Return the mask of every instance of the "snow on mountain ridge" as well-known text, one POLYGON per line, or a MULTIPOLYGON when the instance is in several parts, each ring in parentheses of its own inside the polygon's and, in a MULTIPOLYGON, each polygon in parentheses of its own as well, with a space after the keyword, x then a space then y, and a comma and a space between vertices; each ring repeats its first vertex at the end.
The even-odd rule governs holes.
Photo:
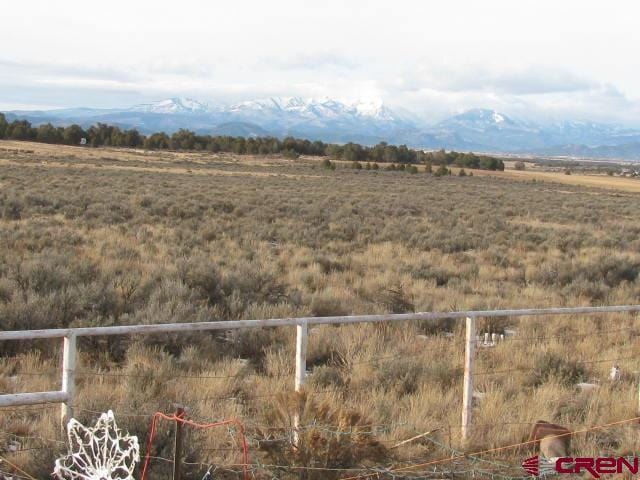
POLYGON ((276 97, 272 97, 265 99, 260 99, 241 102, 230 106, 228 110, 232 112, 249 111, 253 110, 258 111, 289 112, 319 116, 326 116, 333 117, 337 115, 344 114, 382 120, 390 120, 395 118, 393 112, 380 101, 365 101, 361 100, 351 101, 342 101, 329 98, 276 97))
POLYGON ((210 107, 206 104, 190 98, 176 97, 146 104, 135 105, 131 110, 149 113, 169 114, 190 113, 205 113, 210 111, 210 107))

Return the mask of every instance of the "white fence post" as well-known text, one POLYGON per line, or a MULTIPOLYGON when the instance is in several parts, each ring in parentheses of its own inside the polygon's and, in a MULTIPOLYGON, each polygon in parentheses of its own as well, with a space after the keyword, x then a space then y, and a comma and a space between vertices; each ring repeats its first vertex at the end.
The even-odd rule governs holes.
POLYGON ((302 320, 296 327, 297 332, 296 341, 296 361, 295 384, 295 391, 300 392, 305 382, 306 370, 306 356, 308 337, 308 325, 306 320, 302 320))
MULTIPOLYGON (((308 338, 308 324, 306 320, 301 320, 296 327, 296 348, 295 381, 295 392, 301 392, 305 383, 306 369, 306 357, 308 338)), ((294 414, 294 422, 293 443, 297 447, 299 443, 300 414, 299 405, 297 405, 294 414)))
POLYGON ((63 352, 62 390, 67 396, 67 400, 61 405, 61 420, 62 428, 65 429, 67 422, 74 416, 73 409, 74 405, 75 387, 76 352, 76 334, 72 333, 64 337, 63 352))
POLYGON ((463 394, 462 425, 462 438, 463 442, 468 441, 472 419, 473 399, 473 367, 475 355, 476 332, 475 317, 470 316, 466 318, 466 335, 463 394))

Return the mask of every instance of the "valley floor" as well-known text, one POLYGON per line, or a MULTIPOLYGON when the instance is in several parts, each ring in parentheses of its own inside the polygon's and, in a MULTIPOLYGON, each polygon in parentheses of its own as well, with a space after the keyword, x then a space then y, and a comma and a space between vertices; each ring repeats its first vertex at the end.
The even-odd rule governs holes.
MULTIPOLYGON (((355 170, 340 161, 334 171, 322 168, 320 160, 72 147, 0 141, 0 330, 418 311, 628 304, 638 304, 640 264, 639 180, 531 171, 473 172, 473 177, 436 177, 423 173, 355 170)), ((308 353, 309 379, 306 397, 292 396, 295 344, 293 328, 84 340, 80 341, 78 420, 92 425, 99 413, 112 408, 120 426, 146 440, 151 414, 171 411, 175 402, 189 407, 189 416, 198 422, 236 418, 245 424, 255 478, 299 478, 301 469, 308 479, 340 478, 448 458, 464 448, 472 452, 522 442, 535 420, 546 419, 576 431, 636 416, 640 321, 635 314, 529 319, 482 319, 478 333, 507 333, 507 340, 495 347, 479 349, 476 371, 477 401, 471 442, 463 447, 460 436, 464 328, 457 320, 386 325, 323 326, 312 329, 308 353), (293 449, 290 442, 293 413, 302 405, 303 448, 293 449), (623 373, 616 383, 607 379, 614 363, 623 373), (395 448, 398 443, 427 431, 430 435, 395 448), (581 392, 579 383, 599 385, 581 392)), ((66 450, 56 405, 0 410, 0 454, 38 478, 48 478, 55 458, 66 450)), ((60 345, 45 340, 31 343, 4 342, 0 347, 0 392, 7 393, 59 389, 60 345)), ((218 464, 221 478, 236 478, 240 458, 236 437, 228 431, 189 431, 185 445, 185 478, 202 478, 209 464, 218 464)), ((505 450, 443 463, 436 467, 406 469, 427 476, 523 477, 519 464, 532 452, 505 450)), ((639 451, 640 439, 636 423, 626 423, 574 436, 573 453, 624 455, 639 451)), ((151 479, 171 477, 172 432, 165 424, 155 443, 151 479)))

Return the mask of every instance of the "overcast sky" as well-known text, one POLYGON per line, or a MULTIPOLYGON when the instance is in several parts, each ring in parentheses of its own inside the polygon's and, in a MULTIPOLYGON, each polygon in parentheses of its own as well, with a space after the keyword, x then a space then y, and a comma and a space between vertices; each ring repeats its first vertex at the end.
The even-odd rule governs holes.
POLYGON ((212 1, 112 0, 108 2, 27 0, 3 3, 0 16, 0 109, 82 106, 118 107, 176 96, 188 96, 200 100, 225 103, 273 95, 290 96, 379 99, 392 106, 403 107, 430 121, 472 107, 494 108, 508 114, 538 118, 569 118, 614 121, 640 125, 640 1, 545 0, 341 1, 212 1))

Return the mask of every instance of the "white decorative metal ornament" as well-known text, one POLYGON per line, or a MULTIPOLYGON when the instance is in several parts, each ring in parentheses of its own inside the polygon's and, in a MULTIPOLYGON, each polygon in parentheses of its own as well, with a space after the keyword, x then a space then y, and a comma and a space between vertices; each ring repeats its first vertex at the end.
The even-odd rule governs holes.
POLYGON ((114 418, 113 411, 109 411, 101 415, 94 428, 87 428, 73 418, 67 423, 67 431, 69 446, 69 454, 61 459, 56 460, 54 474, 58 479, 65 480, 133 480, 133 473, 136 465, 139 461, 139 444, 136 436, 123 435, 121 431, 117 426, 114 418))

